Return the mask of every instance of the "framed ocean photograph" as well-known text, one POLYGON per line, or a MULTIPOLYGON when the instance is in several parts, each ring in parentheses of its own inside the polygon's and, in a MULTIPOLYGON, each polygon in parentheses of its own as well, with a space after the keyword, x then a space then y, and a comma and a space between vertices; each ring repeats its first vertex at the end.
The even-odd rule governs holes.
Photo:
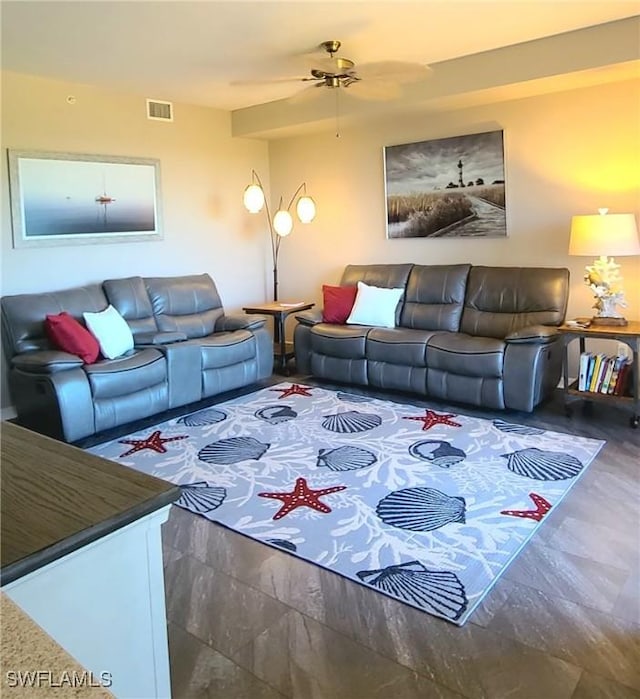
POLYGON ((503 130, 384 147, 384 165, 386 196, 387 238, 485 238, 506 237, 505 176, 503 130))
POLYGON ((10 195, 14 248, 26 247, 158 240, 162 238, 160 199, 160 165, 157 159, 10 150, 8 151, 10 195))

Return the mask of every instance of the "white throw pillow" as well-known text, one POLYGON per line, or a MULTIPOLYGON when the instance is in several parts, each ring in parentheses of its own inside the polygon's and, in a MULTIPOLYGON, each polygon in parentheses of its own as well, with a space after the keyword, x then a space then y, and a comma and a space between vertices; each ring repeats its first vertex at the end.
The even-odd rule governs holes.
POLYGON ((396 324, 395 312, 404 290, 403 288, 385 288, 370 286, 362 282, 357 282, 358 289, 354 305, 349 316, 346 321, 347 324, 354 324, 394 328, 396 324))
POLYGON ((122 355, 134 347, 133 335, 126 321, 113 306, 109 305, 104 311, 95 313, 82 313, 88 329, 98 342, 102 355, 110 360, 122 355))

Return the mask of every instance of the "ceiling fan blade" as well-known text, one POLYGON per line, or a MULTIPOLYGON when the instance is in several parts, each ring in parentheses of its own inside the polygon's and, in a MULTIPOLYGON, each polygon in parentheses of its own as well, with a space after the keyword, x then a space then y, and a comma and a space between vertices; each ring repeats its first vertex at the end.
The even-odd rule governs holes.
POLYGON ((381 78, 388 81, 396 82, 401 84, 415 82, 426 79, 432 70, 428 67, 419 63, 399 61, 381 61, 362 64, 357 65, 357 73, 358 77, 368 80, 372 78, 381 78))
POLYGON ((229 84, 232 86, 254 86, 272 84, 278 84, 283 83, 301 81, 306 80, 309 78, 293 77, 289 77, 287 78, 282 78, 258 80, 241 80, 231 81, 229 84))
POLYGON ((325 90, 315 88, 324 88, 324 82, 319 82, 310 86, 309 86, 286 99, 291 104, 303 104, 312 100, 321 95, 325 90))
POLYGON ((354 71, 356 65, 352 60, 338 56, 329 57, 305 56, 304 61, 310 70, 318 70, 330 74, 347 74, 354 71))
POLYGON ((361 99, 370 100, 378 100, 383 101, 398 98, 402 92, 400 86, 396 83, 391 81, 373 80, 361 80, 352 83, 343 89, 348 90, 348 93, 361 99))

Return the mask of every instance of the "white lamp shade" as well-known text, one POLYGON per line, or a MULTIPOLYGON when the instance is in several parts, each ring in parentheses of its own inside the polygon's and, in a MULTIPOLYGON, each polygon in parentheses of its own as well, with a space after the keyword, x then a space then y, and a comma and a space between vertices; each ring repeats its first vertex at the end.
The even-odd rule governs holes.
POLYGON ((305 224, 313 221, 316 215, 316 206, 314 201, 310 196, 304 195, 298 199, 296 207, 297 216, 301 222, 305 224))
POLYGON ((251 213, 257 213, 261 211, 265 202, 265 196, 261 187, 256 184, 251 184, 245 189, 243 199, 245 208, 251 213))
POLYGON ((290 213, 285 210, 278 210, 274 216, 273 221, 273 228, 279 236, 284 237, 291 233, 293 226, 293 219, 290 213))
POLYGON ((640 242, 634 214, 600 214, 596 215, 578 215, 572 217, 569 251, 569 255, 592 256, 617 256, 640 255, 640 242))

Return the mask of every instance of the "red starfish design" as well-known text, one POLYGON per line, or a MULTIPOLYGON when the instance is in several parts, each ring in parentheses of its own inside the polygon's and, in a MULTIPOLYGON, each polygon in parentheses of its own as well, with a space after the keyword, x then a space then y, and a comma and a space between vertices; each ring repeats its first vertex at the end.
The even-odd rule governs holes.
POLYGON ((425 431, 438 424, 441 424, 458 427, 462 425, 450 419, 457 416, 454 414, 440 414, 428 409, 425 409, 425 416, 419 416, 405 417, 402 419, 421 421, 423 422, 422 430, 425 431))
POLYGON ((501 511, 500 514, 524 518, 529 518, 539 522, 548 513, 552 506, 545 498, 535 493, 530 493, 529 496, 536 506, 536 510, 509 510, 501 511))
POLYGON ((283 393, 278 399, 286 398, 293 395, 299 395, 311 397, 313 395, 309 392, 313 388, 293 383, 289 388, 279 388, 269 389, 272 391, 279 391, 283 393))
POLYGON ((145 439, 123 439, 118 441, 120 443, 133 445, 133 448, 120 455, 120 458, 124 457, 145 449, 149 449, 158 453, 166 453, 167 449, 164 447, 164 443, 180 440, 187 439, 189 436, 177 436, 165 438, 161 438, 161 431, 158 430, 153 432, 150 436, 145 439))
POLYGON ((296 481, 293 492, 279 493, 270 493, 268 492, 258 493, 258 496, 268 498, 282 500, 284 504, 278 512, 274 515, 273 519, 277 520, 285 516, 297 508, 305 506, 320 512, 325 513, 331 512, 331 508, 324 503, 319 501, 319 497, 347 489, 344 485, 331 487, 322 489, 313 489, 308 486, 305 478, 300 477, 296 481))

